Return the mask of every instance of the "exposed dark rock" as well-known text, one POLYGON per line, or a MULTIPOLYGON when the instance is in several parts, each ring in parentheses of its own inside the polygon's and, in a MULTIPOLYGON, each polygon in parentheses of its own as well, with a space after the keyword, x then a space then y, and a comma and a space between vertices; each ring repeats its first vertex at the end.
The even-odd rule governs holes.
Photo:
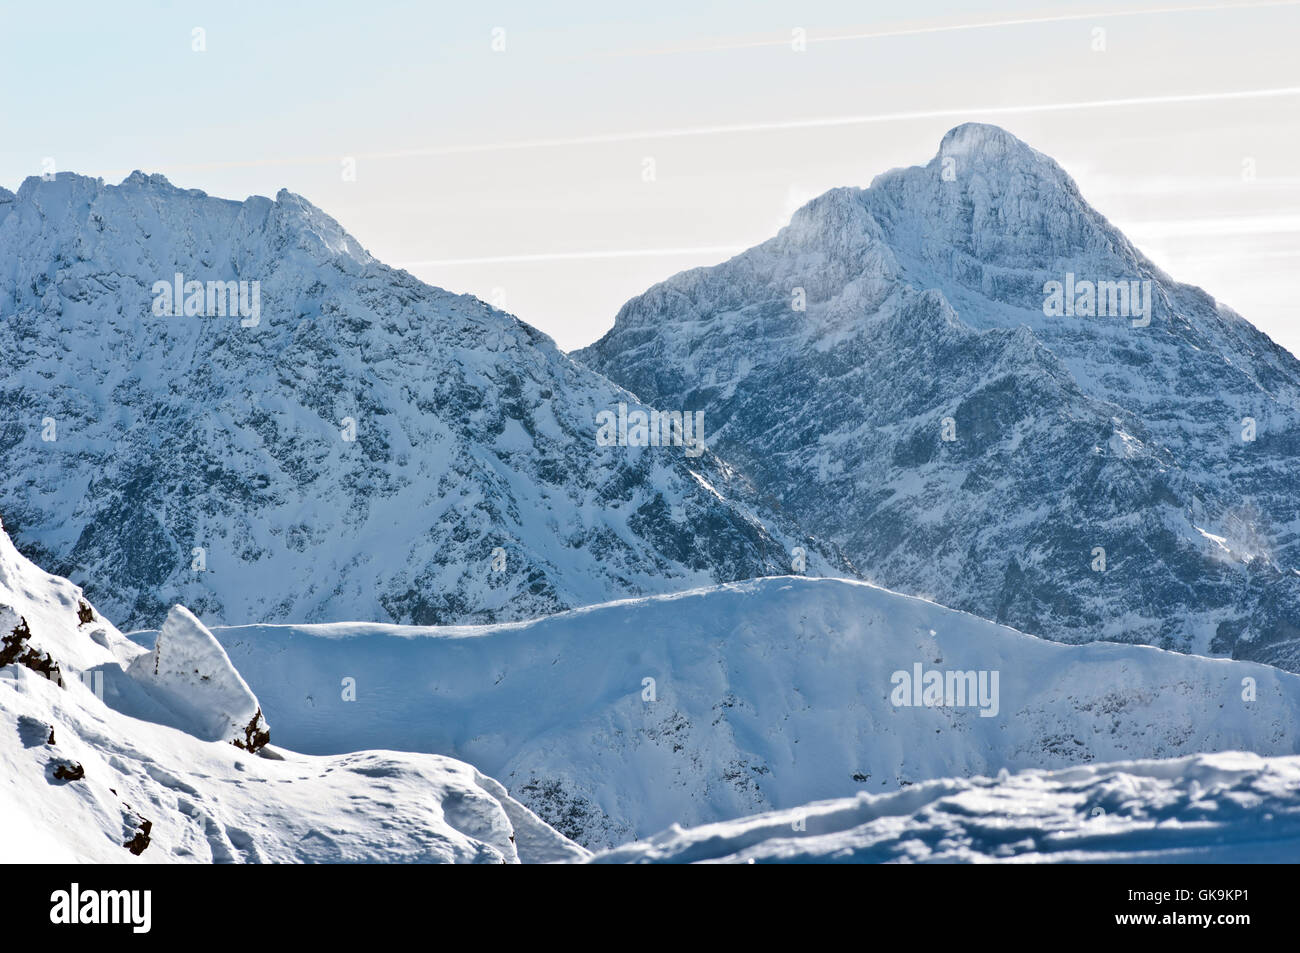
POLYGON ((0 637, 0 667, 13 664, 21 665, 64 687, 61 671, 58 665, 47 652, 37 650, 27 644, 32 634, 25 618, 21 618, 9 635, 0 637))
POLYGON ((153 824, 148 820, 141 818, 135 835, 122 845, 132 852, 136 856, 140 856, 149 845, 151 840, 150 834, 153 824))
POLYGON ((61 762, 56 765, 53 774, 55 779, 66 781, 75 781, 83 779, 86 775, 83 767, 80 763, 74 762, 61 762))
POLYGON ((269 743, 270 731, 261 726, 262 714, 260 706, 244 730, 245 737, 242 741, 235 738, 232 742, 235 746, 251 753, 256 753, 269 743))

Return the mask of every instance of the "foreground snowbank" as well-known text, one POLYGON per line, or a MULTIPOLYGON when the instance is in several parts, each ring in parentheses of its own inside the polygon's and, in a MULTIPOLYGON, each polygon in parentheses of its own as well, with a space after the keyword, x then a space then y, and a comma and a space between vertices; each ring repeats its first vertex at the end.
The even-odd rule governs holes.
POLYGON ((235 745, 247 737, 233 731, 259 703, 210 634, 185 610, 172 612, 159 659, 134 645, 94 612, 73 584, 43 572, 19 555, 0 529, 0 612, 7 663, 0 665, 0 862, 369 862, 542 862, 581 859, 586 853, 543 824, 499 784, 466 764, 442 756, 370 751, 318 758, 263 747, 260 756, 235 745))
POLYGON ((896 793, 820 802, 795 809, 690 829, 674 827, 650 839, 598 854, 595 863, 1131 862, 1142 863, 1195 862, 1300 862, 1300 757, 1267 758, 1237 752, 1162 761, 1140 761, 984 778, 931 780, 896 793))

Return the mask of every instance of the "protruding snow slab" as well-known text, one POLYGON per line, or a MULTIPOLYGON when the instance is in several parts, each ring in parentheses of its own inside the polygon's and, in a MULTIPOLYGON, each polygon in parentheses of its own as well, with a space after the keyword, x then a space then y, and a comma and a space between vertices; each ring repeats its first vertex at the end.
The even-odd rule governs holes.
POLYGON ((151 695, 176 715, 174 726, 207 741, 230 741, 253 752, 269 741, 269 733, 256 696, 231 663, 226 653, 210 631, 185 607, 177 605, 171 609, 151 651, 136 658, 129 667, 128 674, 146 688, 151 695))
POLYGON ((813 803, 804 807, 690 829, 674 827, 652 838, 596 855, 595 863, 1133 862, 1138 863, 1203 862, 1300 862, 1300 757, 1264 758, 1238 752, 1162 761, 1141 761, 985 778, 933 780, 896 793, 813 803))

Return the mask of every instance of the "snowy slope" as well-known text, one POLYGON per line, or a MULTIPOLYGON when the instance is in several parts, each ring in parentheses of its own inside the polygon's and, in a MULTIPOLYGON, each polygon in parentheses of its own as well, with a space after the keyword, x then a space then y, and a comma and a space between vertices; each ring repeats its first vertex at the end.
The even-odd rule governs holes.
POLYGON ((596 863, 830 863, 927 862, 1300 863, 1300 758, 1262 758, 1240 752, 1161 761, 1138 761, 986 778, 933 780, 899 793, 820 802, 787 811, 689 829, 672 828, 644 841, 602 853, 591 859, 596 863))
POLYGON ((19 644, 10 621, 19 619, 22 651, 0 652, 0 681, 0 814, 6 825, 0 840, 0 862, 511 862, 544 862, 581 859, 585 853, 544 825, 496 782, 463 763, 439 756, 366 751, 335 757, 312 757, 263 746, 257 755, 236 747, 225 734, 226 716, 254 698, 201 624, 175 611, 164 636, 163 666, 142 685, 125 669, 153 657, 127 640, 83 600, 80 588, 41 571, 17 553, 6 535, 0 531, 0 618, 5 646, 19 644), (185 656, 200 665, 196 681, 165 663, 178 650, 208 644, 213 651, 185 656), (201 738, 174 725, 214 731, 218 741, 201 738), (116 709, 133 709, 155 720, 132 717, 116 709), (214 697, 220 704, 206 711, 202 704, 214 697))
POLYGON ((23 553, 86 586, 89 596, 124 627, 159 626, 172 603, 186 604, 207 621, 242 622, 371 619, 429 624, 514 620, 591 602, 788 571, 794 546, 806 548, 810 572, 828 568, 812 542, 794 537, 711 453, 689 457, 687 447, 598 446, 596 415, 633 398, 565 356, 542 333, 473 298, 448 294, 377 262, 324 213, 293 193, 228 202, 136 172, 116 187, 73 174, 25 181, 16 195, 0 196, 0 387, 0 512, 23 553), (186 281, 241 281, 258 283, 258 317, 156 315, 154 285, 180 273, 186 281))
POLYGON ((602 340, 574 355, 650 402, 702 406, 716 423, 714 448, 809 531, 839 544, 872 581, 1055 639, 1133 641, 1202 654, 1228 654, 1300 670, 1300 504, 1295 467, 1300 451, 1300 363, 1225 306, 1162 273, 1082 198, 1075 183, 1055 162, 996 127, 968 123, 947 133, 929 164, 880 174, 868 189, 836 188, 807 204, 777 236, 716 267, 683 272, 628 302, 602 340), (1044 313, 1046 284, 1081 280, 1150 282, 1150 324, 1139 315, 1050 317, 1044 313))
POLYGON ((557 829, 590 847, 606 847, 655 833, 675 823, 694 825, 866 791, 887 792, 925 779, 1227 750, 1286 756, 1300 752, 1300 677, 1264 665, 1183 655, 1142 646, 1101 643, 1075 646, 1045 641, 935 604, 852 581, 783 577, 592 607, 529 622, 485 627, 412 628, 370 624, 214 628, 214 633, 258 696, 279 742, 315 754, 334 754, 376 746, 438 753, 474 763, 557 829), (961 671, 998 673, 997 704, 894 705, 894 672, 914 673, 961 671))

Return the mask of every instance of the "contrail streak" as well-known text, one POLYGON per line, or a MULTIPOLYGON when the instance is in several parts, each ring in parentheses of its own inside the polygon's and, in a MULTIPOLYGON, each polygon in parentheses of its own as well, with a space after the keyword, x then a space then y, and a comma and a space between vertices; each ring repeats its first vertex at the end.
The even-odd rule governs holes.
MULTIPOLYGON (((1300 233, 1300 216, 1278 217, 1250 217, 1207 219, 1161 220, 1125 224, 1124 233, 1142 239, 1189 236, 1237 236, 1300 233)), ((712 246, 522 254, 484 257, 427 260, 399 263, 394 267, 414 268, 579 260, 685 256, 712 254, 725 255, 740 254, 748 245, 716 245, 712 246)), ((1258 257, 1296 257, 1300 252, 1287 252, 1280 255, 1266 253, 1258 257)))
MULTIPOLYGON (((640 141, 786 131, 941 118, 946 119, 1001 116, 1132 107, 1238 101, 1299 96, 1300 86, 1234 91, 1163 95, 1006 106, 983 106, 822 117, 762 122, 667 128, 497 142, 428 147, 413 149, 349 154, 359 160, 382 160, 609 144, 640 141)), ((167 167, 173 171, 190 171, 207 169, 340 162, 339 155, 191 164, 167 167)), ((123 170, 110 170, 108 174, 118 174, 123 170)))
MULTIPOLYGON (((1150 15, 1155 15, 1293 6, 1300 4, 1300 0, 1259 0, 1255 2, 1211 4, 1053 15, 933 26, 815 36, 806 36, 807 44, 910 36, 1017 26, 1150 15)), ((612 51, 596 55, 608 57, 643 56, 698 53, 770 47, 789 46, 792 40, 788 36, 778 39, 743 41, 686 47, 612 51)))
POLYGON ((731 124, 608 133, 569 137, 520 140, 494 143, 436 147, 368 154, 361 157, 369 159, 413 157, 628 142, 633 141, 834 127, 911 120, 1023 114, 1139 106, 1200 103, 1295 96, 1300 95, 1300 86, 1264 89, 1091 100, 1056 103, 952 108, 731 124))
POLYGON ((614 259, 619 258, 686 256, 701 254, 735 254, 746 249, 744 245, 620 250, 601 250, 570 252, 525 254, 469 258, 427 260, 399 263, 394 267, 405 268, 536 262, 568 260, 614 259))

